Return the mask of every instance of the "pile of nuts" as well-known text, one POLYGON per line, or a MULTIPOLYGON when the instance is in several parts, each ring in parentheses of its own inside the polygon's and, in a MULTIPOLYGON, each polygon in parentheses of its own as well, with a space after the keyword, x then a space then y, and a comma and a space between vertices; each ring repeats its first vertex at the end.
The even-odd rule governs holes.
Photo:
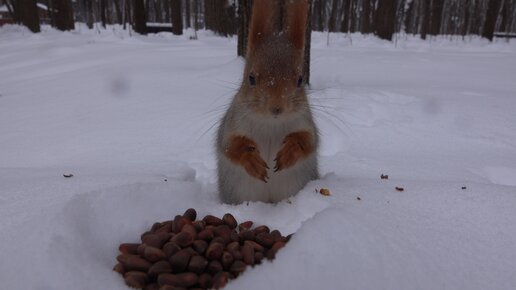
POLYGON ((117 258, 118 262, 113 269, 123 275, 126 283, 130 287, 148 290, 154 289, 167 290, 194 289, 218 289, 224 287, 229 280, 237 277, 249 266, 260 264, 264 258, 271 260, 275 258, 276 252, 288 242, 290 235, 285 237, 277 230, 272 231, 266 226, 259 226, 252 229, 253 221, 247 221, 239 224, 231 214, 226 213, 222 219, 208 214, 201 220, 196 220, 197 214, 195 210, 190 208, 182 215, 175 216, 174 220, 155 223, 150 230, 141 235, 141 243, 124 243, 119 246, 120 254, 117 258))

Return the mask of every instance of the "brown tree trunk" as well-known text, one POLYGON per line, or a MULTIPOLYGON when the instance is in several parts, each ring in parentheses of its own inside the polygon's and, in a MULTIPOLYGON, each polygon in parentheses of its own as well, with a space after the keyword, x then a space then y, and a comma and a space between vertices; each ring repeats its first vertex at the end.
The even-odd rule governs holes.
MULTIPOLYGON (((93 0, 84 0, 83 2, 85 13, 86 20, 86 24, 89 29, 92 29, 93 27, 93 0)), ((55 0, 54 1, 55 3, 55 0)))
POLYGON ((444 0, 434 0, 430 3, 432 3, 431 14, 432 12, 431 19, 431 23, 429 33, 431 35, 437 35, 440 33, 442 12, 443 13, 444 0))
POLYGON ((420 30, 421 28, 420 34, 422 39, 426 39, 428 30, 428 24, 430 16, 430 9, 428 4, 427 1, 423 0, 420 3, 420 30))
POLYGON ((322 31, 324 27, 323 26, 322 6, 321 0, 314 0, 312 3, 313 14, 311 14, 313 23, 312 21, 311 25, 314 31, 322 31))
POLYGON ((338 10, 338 4, 342 1, 337 0, 333 0, 332 5, 330 17, 328 21, 328 31, 331 32, 337 32, 336 25, 338 10))
POLYGON ((29 30, 35 33, 40 32, 40 28, 39 17, 37 8, 36 4, 36 0, 17 0, 15 6, 15 10, 14 12, 18 21, 24 25, 29 28, 29 30))
POLYGON ((342 32, 349 32, 350 30, 350 14, 351 4, 351 0, 344 0, 344 4, 342 6, 341 12, 342 18, 340 30, 342 32))
POLYGON ((133 5, 133 27, 134 31, 140 34, 146 35, 147 33, 146 20, 146 14, 144 0, 134 0, 133 5))
POLYGON ((122 13, 120 6, 119 0, 113 0, 114 5, 115 9, 116 16, 117 18, 117 22, 118 24, 122 24, 123 20, 122 13))
POLYGON ((182 35, 183 31, 182 19, 181 0, 171 0, 171 14, 172 30, 173 34, 178 35, 182 35))
POLYGON ((482 36, 492 41, 494 34, 495 27, 501 2, 501 0, 489 0, 488 5, 488 9, 486 13, 486 17, 483 31, 482 36))
POLYGON ((55 22, 56 28, 63 31, 71 30, 75 29, 74 24, 73 9, 72 5, 71 0, 53 0, 54 6, 57 11, 55 17, 55 22))
POLYGON ((364 0, 362 3, 361 20, 362 23, 361 32, 366 34, 371 32, 371 23, 370 18, 371 8, 371 4, 370 0, 364 0))
POLYGON ((107 0, 99 0, 100 12, 101 23, 104 29, 105 27, 106 29, 106 24, 107 20, 106 15, 106 4, 107 0))
POLYGON ((190 28, 191 26, 191 11, 190 7, 191 5, 190 0, 185 0, 185 24, 186 28, 190 28))
POLYGON ((383 39, 391 40, 394 33, 394 29, 396 21, 396 0, 384 0, 379 2, 378 7, 376 14, 375 35, 383 39))
POLYGON ((11 4, 9 0, 5 0, 4 2, 7 8, 8 12, 15 23, 19 23, 19 19, 18 21, 17 17, 15 13, 15 9, 14 7, 16 4, 14 2, 12 3, 11 4))

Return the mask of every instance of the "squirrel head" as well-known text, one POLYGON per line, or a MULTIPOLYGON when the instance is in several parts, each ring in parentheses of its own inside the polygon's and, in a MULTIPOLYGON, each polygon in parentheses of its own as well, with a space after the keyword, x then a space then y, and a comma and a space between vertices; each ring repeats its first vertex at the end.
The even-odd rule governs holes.
POLYGON ((305 36, 308 7, 307 0, 287 0, 285 29, 277 34, 274 30, 273 17, 276 5, 274 0, 261 0, 254 3, 248 40, 246 62, 239 101, 257 115, 274 118, 281 118, 305 111, 308 105, 304 85, 303 72, 305 36))

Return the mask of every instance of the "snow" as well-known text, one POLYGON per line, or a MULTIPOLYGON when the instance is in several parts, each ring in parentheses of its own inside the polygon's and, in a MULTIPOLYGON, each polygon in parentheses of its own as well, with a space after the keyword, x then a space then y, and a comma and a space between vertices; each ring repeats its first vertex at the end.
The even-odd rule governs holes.
POLYGON ((189 40, 192 30, 180 37, 165 33, 142 37, 111 27, 106 30, 89 30, 80 25, 74 32, 59 32, 45 26, 39 35, 18 26, 7 25, 0 28, 0 252, 0 279, 4 289, 127 289, 120 276, 112 271, 119 243, 134 241, 156 221, 171 219, 189 207, 197 208, 199 215, 233 213, 239 221, 251 220, 295 235, 274 261, 248 270, 225 288, 239 289, 514 289, 516 282, 516 129, 514 69, 516 65, 516 43, 502 39, 491 43, 478 38, 439 37, 424 41, 401 34, 393 44, 370 36, 331 34, 327 45, 327 34, 313 33, 312 46, 311 99, 321 135, 321 179, 311 182, 295 198, 276 204, 251 203, 235 206, 218 203, 213 141, 216 124, 240 82, 243 61, 236 57, 236 39, 219 38, 206 31, 199 32, 199 40, 189 40), (314 192, 322 187, 331 189, 329 198, 314 192), (390 175, 388 180, 379 179, 381 173, 390 175), (404 188, 403 193, 395 190, 396 185, 404 188), (72 172, 73 178, 62 177, 72 172))

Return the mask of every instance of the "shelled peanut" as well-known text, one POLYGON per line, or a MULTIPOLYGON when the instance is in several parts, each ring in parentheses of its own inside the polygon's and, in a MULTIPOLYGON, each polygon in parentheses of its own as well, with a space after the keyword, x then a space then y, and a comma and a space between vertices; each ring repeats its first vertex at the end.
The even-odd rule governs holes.
POLYGON ((197 221, 197 212, 191 208, 182 215, 178 215, 172 220, 155 223, 149 231, 144 232, 141 236, 141 243, 124 243, 119 246, 120 254, 117 258, 118 262, 113 270, 123 275, 126 283, 130 287, 149 290, 154 289, 166 290, 171 289, 219 289, 225 286, 228 281, 237 277, 249 266, 260 264, 264 258, 271 260, 275 258, 276 253, 289 241, 290 235, 285 237, 277 230, 270 231, 268 227, 263 225, 253 228, 253 221, 247 221, 239 224, 231 214, 227 213, 221 218, 209 215, 197 221))

